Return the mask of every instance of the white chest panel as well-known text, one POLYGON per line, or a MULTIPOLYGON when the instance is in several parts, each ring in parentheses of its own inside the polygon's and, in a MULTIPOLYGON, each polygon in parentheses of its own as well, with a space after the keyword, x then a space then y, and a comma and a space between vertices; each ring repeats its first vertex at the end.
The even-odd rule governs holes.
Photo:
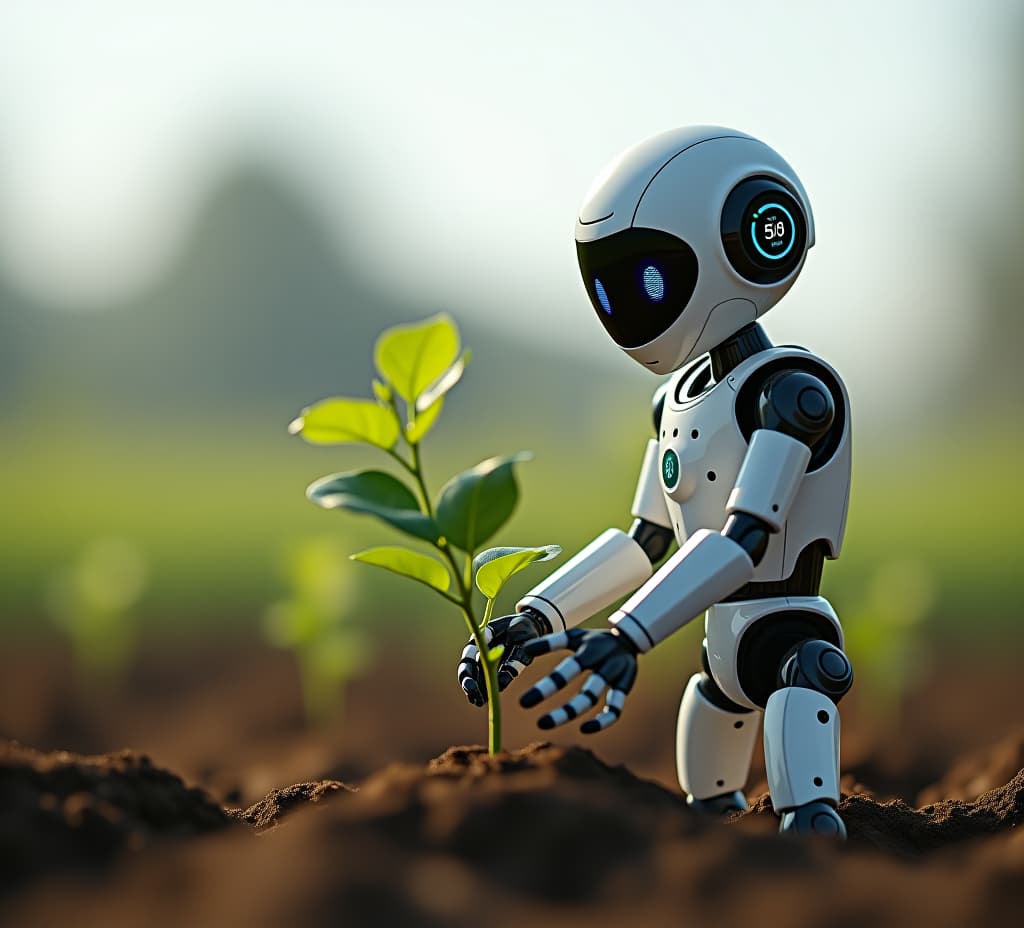
POLYGON ((813 541, 825 540, 831 557, 838 556, 845 527, 850 478, 850 444, 849 403, 845 388, 835 371, 819 359, 800 349, 776 348, 761 352, 736 367, 723 381, 703 390, 710 379, 710 361, 707 357, 678 373, 669 384, 658 437, 663 489, 676 538, 680 545, 698 529, 721 530, 727 518, 726 505, 747 451, 747 439, 737 417, 737 396, 743 397, 739 416, 753 416, 757 399, 740 393, 746 381, 756 375, 759 382, 765 365, 784 364, 793 358, 792 368, 802 368, 810 361, 830 374, 841 396, 836 397, 837 407, 842 406, 841 438, 828 460, 816 468, 814 461, 803 479, 785 524, 779 532, 772 534, 764 557, 756 569, 754 582, 781 580, 791 575, 800 552, 813 541), (678 458, 678 481, 666 480, 675 476, 670 453, 678 458))

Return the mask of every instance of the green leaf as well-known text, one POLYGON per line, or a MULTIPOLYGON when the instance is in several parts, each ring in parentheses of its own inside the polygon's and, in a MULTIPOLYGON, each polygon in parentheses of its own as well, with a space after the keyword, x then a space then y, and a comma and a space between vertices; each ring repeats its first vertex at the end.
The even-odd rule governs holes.
POLYGON ((344 509, 356 513, 372 515, 405 533, 429 542, 436 542, 439 537, 438 528, 432 520, 420 511, 417 498, 407 486, 391 474, 375 470, 364 470, 329 475, 315 481, 307 488, 306 497, 324 509, 344 509))
POLYGON ((529 459, 533 456, 527 451, 509 456, 491 458, 451 479, 442 489, 436 512, 436 522, 439 530, 451 543, 465 551, 474 551, 496 533, 512 514, 518 501, 518 490, 513 470, 515 463, 529 459))
POLYGON ((425 411, 417 415, 415 421, 406 425, 405 430, 406 439, 411 444, 417 444, 430 431, 439 416, 443 406, 443 399, 439 398, 432 406, 425 411))
POLYGON ((377 547, 352 555, 350 559, 382 568, 414 580, 443 593, 448 591, 451 581, 450 574, 442 564, 428 555, 398 547, 377 547))
POLYGON ((533 563, 552 559, 561 553, 561 546, 549 545, 541 547, 500 547, 488 549, 474 559, 475 581, 478 588, 488 599, 496 598, 501 589, 510 578, 533 563))
POLYGON ((505 652, 505 645, 498 645, 487 652, 487 656, 490 663, 497 663, 505 652))
POLYGON ((378 338, 375 348, 375 363, 384 380, 407 402, 413 402, 454 364, 459 352, 459 335, 454 323, 446 314, 440 314, 418 323, 394 327, 383 332, 378 338))
POLYGON ((422 413, 431 407, 456 385, 460 380, 472 356, 472 352, 467 349, 460 358, 418 397, 415 405, 418 413, 422 413))
POLYGON ((372 382, 372 387, 374 394, 380 402, 385 405, 389 404, 393 395, 392 390, 384 383, 375 379, 372 382))
POLYGON ((388 450, 395 445, 400 433, 399 423, 392 410, 381 406, 375 401, 344 398, 328 398, 304 409, 299 417, 289 425, 290 434, 301 434, 304 439, 315 444, 330 444, 363 442, 388 450))

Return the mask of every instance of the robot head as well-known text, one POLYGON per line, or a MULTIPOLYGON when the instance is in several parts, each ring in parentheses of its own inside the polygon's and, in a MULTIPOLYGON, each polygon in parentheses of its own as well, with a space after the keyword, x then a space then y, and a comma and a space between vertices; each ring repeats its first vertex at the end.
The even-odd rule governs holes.
POLYGON ((662 133, 629 149, 604 170, 585 199, 575 229, 577 254, 584 285, 599 319, 616 344, 645 368, 664 375, 706 352, 769 310, 792 286, 814 241, 813 219, 805 190, 792 168, 771 148, 746 134, 718 127, 690 127, 662 133))

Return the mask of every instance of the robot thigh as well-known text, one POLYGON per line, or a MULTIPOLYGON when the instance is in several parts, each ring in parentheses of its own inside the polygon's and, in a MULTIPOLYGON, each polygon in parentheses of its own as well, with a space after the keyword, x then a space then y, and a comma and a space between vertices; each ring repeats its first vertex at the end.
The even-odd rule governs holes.
POLYGON ((779 597, 723 603, 711 607, 707 612, 705 628, 706 633, 708 669, 726 696, 735 703, 746 708, 763 710, 770 696, 779 687, 778 674, 784 658, 803 641, 816 638, 843 647, 843 636, 838 617, 829 602, 821 596, 806 597, 779 597))

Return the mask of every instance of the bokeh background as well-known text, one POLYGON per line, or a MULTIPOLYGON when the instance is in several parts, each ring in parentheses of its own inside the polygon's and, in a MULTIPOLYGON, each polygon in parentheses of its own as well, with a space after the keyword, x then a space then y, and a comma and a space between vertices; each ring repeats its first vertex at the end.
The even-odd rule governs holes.
MULTIPOLYGON (((1024 248, 1024 11, 1015 0, 872 0, 846 5, 805 2, 408 2, 38 0, 0 5, 0 640, 4 734, 102 750, 153 727, 107 730, 88 714, 96 691, 123 700, 144 682, 170 698, 187 688, 181 677, 145 671, 145 661, 170 655, 204 680, 267 660, 268 609, 315 586, 361 656, 345 674, 372 676, 385 662, 396 694, 412 674, 454 691, 461 621, 419 588, 345 561, 344 554, 391 538, 383 527, 311 506, 302 495, 311 478, 378 460, 355 449, 310 447, 285 432, 300 407, 328 395, 369 396, 372 340, 384 326, 449 311, 475 356, 425 449, 431 487, 482 458, 527 448, 537 455, 522 471, 523 503, 498 542, 580 547, 610 524, 625 527, 657 382, 614 348, 594 320, 577 277, 572 232, 575 210, 598 170, 624 147, 668 127, 698 122, 735 126, 767 140, 797 168, 812 198, 819 239, 795 288, 763 322, 773 340, 808 345, 844 373, 855 409, 855 481, 844 558, 826 568, 825 589, 844 618, 862 686, 888 704, 934 655, 1020 655, 1019 567, 1024 496, 1020 485, 1024 248), (33 680, 55 677, 75 695, 76 712, 49 723, 33 680)), ((650 684, 672 701, 696 661, 696 627, 651 658, 650 684)), ((444 710, 454 728, 484 725, 454 694, 444 710)), ((506 605, 538 576, 525 573, 506 605)), ((436 749, 453 740, 440 725, 436 749)), ((366 716, 345 723, 373 730, 366 716)))

